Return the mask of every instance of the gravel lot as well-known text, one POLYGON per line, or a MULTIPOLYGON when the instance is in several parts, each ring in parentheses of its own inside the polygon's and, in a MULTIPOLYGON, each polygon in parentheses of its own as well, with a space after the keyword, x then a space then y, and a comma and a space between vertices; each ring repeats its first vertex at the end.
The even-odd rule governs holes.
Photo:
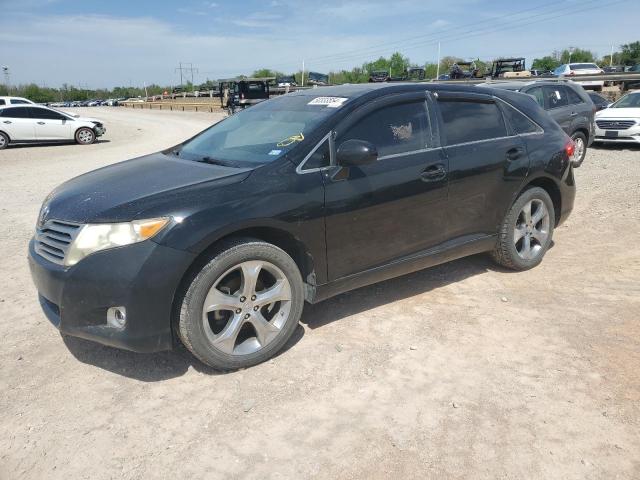
POLYGON ((4 226, 0 231, 2 286, 0 293, 0 479, 305 478, 366 478, 583 479, 640 478, 640 148, 592 148, 577 175, 578 193, 574 215, 555 233, 555 244, 540 267, 525 273, 499 271, 485 256, 472 257, 365 288, 307 308, 290 348, 272 361, 247 370, 221 375, 208 369, 184 352, 137 355, 70 338, 63 340, 40 311, 24 257, 41 201, 54 186, 83 172, 175 144, 216 120, 216 114, 95 108, 85 111, 104 120, 108 130, 102 142, 86 147, 71 145, 10 148, 0 152, 0 209, 4 226))

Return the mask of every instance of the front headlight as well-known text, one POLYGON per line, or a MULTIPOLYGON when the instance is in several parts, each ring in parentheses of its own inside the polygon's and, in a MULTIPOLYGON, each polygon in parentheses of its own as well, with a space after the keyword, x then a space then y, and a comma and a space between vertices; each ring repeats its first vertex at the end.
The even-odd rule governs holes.
POLYGON ((156 218, 147 220, 138 220, 124 223, 104 224, 89 224, 82 226, 79 232, 69 247, 64 261, 65 267, 74 265, 87 256, 97 251, 131 244, 147 240, 155 235, 169 222, 169 218, 156 218))

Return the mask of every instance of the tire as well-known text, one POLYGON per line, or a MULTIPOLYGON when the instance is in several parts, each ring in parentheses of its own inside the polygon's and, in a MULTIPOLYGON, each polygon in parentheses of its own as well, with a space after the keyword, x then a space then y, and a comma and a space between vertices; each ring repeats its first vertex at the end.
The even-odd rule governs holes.
POLYGON ((304 293, 302 277, 295 262, 286 252, 271 244, 253 239, 245 238, 226 243, 192 276, 178 305, 176 330, 181 341, 192 354, 207 365, 219 370, 232 370, 249 367, 265 361, 280 351, 296 329, 303 309, 304 293))
POLYGON ((586 155, 587 147, 587 141, 586 137, 583 133, 579 132, 575 132, 571 137, 575 145, 575 152, 571 159, 571 163, 574 168, 580 167, 583 162, 586 155))
POLYGON ((537 187, 532 187, 522 192, 507 213, 499 229, 497 243, 492 255, 493 259, 501 266, 514 270, 521 271, 530 269, 538 265, 542 260, 551 243, 555 224, 555 211, 550 197, 544 189, 537 187), (531 222, 527 222, 526 208, 528 204, 531 222), (541 206, 545 207, 542 211, 538 210, 541 206), (537 215, 541 215, 540 219, 536 221, 537 215))
POLYGON ((83 145, 89 145, 94 143, 96 139, 95 132, 91 128, 85 127, 81 127, 76 131, 75 135, 75 139, 76 143, 83 145))
POLYGON ((0 150, 4 149, 8 146, 10 141, 8 136, 5 133, 1 132, 0 133, 0 150))

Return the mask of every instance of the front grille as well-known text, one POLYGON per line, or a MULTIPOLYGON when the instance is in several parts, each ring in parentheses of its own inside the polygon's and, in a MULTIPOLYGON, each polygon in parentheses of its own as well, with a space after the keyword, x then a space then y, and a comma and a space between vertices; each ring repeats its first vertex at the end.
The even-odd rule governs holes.
POLYGON ((44 258, 54 263, 62 265, 68 250, 69 246, 79 232, 81 225, 63 221, 55 220, 47 220, 43 225, 36 228, 35 239, 35 251, 44 258))
POLYGON ((605 130, 625 130, 630 128, 635 125, 636 122, 633 120, 597 120, 596 123, 599 128, 605 130))

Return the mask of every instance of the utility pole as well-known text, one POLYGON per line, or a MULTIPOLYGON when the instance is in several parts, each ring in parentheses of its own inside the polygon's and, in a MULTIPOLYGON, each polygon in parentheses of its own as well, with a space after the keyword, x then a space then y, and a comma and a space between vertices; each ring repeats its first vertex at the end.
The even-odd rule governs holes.
POLYGON ((184 74, 190 73, 192 88, 194 83, 194 73, 198 73, 198 69, 193 67, 193 63, 187 63, 179 62, 179 67, 174 70, 180 73, 180 86, 184 88, 183 80, 184 74))
POLYGON ((6 87, 9 94, 10 88, 10 74, 9 67, 5 65, 1 67, 4 75, 4 79, 6 87))
POLYGON ((569 47, 569 59, 568 63, 570 64, 571 62, 571 58, 574 51, 574 47, 569 47))
POLYGON ((441 44, 442 43, 438 42, 438 46, 437 65, 437 69, 436 80, 439 79, 440 64, 441 50, 441 44))
POLYGON ((613 63, 612 59, 613 60, 614 47, 615 46, 611 45, 610 63, 609 67, 611 67, 613 63))
POLYGON ((305 66, 305 62, 303 58, 302 63, 302 73, 301 82, 301 86, 304 87, 304 82, 305 66))

